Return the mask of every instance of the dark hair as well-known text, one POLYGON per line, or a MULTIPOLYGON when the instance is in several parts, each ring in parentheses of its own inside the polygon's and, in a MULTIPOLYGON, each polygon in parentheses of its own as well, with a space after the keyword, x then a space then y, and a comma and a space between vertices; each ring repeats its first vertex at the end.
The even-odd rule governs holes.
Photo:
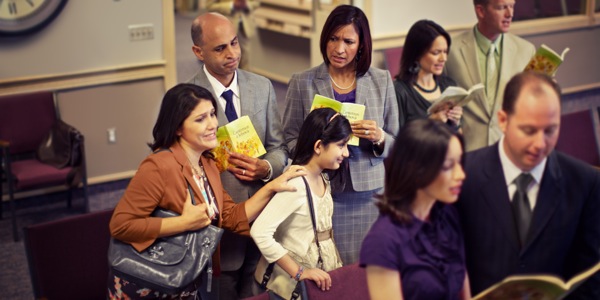
POLYGON ((327 56, 327 45, 331 37, 338 30, 342 27, 352 24, 359 36, 359 49, 356 58, 356 69, 357 77, 364 75, 368 70, 371 64, 372 54, 372 42, 369 24, 366 16, 360 8, 349 5, 339 5, 329 15, 322 29, 320 40, 320 48, 325 64, 329 65, 330 63, 327 56))
MULTIPOLYGON (((348 141, 352 132, 351 126, 347 118, 339 114, 334 110, 330 108, 319 108, 310 112, 304 121, 300 130, 297 141, 297 145, 294 152, 292 164, 303 165, 307 164, 314 155, 314 146, 317 141, 321 140, 322 145, 326 146, 331 143, 335 143, 343 140, 348 141)), ((343 177, 343 171, 348 165, 347 159, 345 159, 337 170, 326 170, 331 181, 336 177, 336 184, 344 185, 345 181, 343 177)))
MULTIPOLYGON (((154 142, 149 145, 152 151, 169 147, 178 141, 177 131, 182 127, 184 121, 191 113, 201 100, 210 101, 215 109, 215 115, 217 104, 211 92, 204 88, 193 84, 187 84, 179 84, 168 90, 162 101, 158 117, 153 129, 153 134, 154 142)), ((210 152, 206 150, 203 155, 211 157, 210 152)))
POLYGON ((191 37, 194 45, 197 46, 202 46, 203 42, 203 30, 200 22, 198 18, 197 18, 192 22, 191 29, 191 37))
POLYGON ((439 174, 445 160, 451 138, 455 136, 459 139, 464 150, 463 142, 460 135, 454 132, 444 123, 436 120, 426 119, 418 119, 409 122, 402 128, 387 158, 385 167, 384 192, 375 196, 378 200, 377 205, 381 214, 389 214, 392 218, 401 223, 409 223, 412 219, 411 206, 415 200, 418 190, 426 187, 434 181, 439 174))
POLYGON ((486 5, 488 4, 490 0, 473 0, 473 4, 476 5, 486 5))
POLYGON ((503 97, 502 110, 506 112, 507 115, 514 113, 514 108, 517 100, 520 94, 527 85, 532 85, 532 92, 536 95, 540 95, 544 93, 542 87, 545 83, 554 90, 560 99, 561 91, 560 86, 549 76, 542 73, 530 71, 526 71, 517 74, 507 83, 503 97))
POLYGON ((451 39, 449 34, 438 24, 430 20, 420 20, 413 24, 409 30, 404 43, 400 64, 400 70, 395 79, 406 81, 412 84, 416 79, 417 73, 410 71, 418 62, 431 48, 435 39, 440 36, 444 37, 448 45, 448 51, 450 51, 451 39))

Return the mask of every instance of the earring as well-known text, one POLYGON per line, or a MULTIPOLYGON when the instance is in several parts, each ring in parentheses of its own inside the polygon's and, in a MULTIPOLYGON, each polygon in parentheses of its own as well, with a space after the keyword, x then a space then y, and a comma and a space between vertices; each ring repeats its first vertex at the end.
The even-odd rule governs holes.
POLYGON ((420 64, 416 61, 408 68, 409 73, 413 74, 417 74, 419 72, 420 68, 420 64))

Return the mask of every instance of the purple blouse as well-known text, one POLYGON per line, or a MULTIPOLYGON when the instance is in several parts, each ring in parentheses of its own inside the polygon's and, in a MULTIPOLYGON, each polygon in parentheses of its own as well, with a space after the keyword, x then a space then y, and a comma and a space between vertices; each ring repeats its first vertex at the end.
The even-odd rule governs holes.
POLYGON ((334 97, 337 101, 342 102, 356 103, 356 88, 348 93, 344 94, 341 94, 337 92, 334 90, 334 97))
POLYGON ((465 260, 463 239, 457 213, 453 206, 444 204, 438 202, 433 206, 430 217, 430 222, 424 222, 414 217, 410 224, 401 224, 395 221, 388 215, 380 215, 369 231, 363 242, 360 255, 360 265, 364 267, 369 264, 399 271, 401 276, 403 296, 405 300, 416 299, 442 299, 447 300, 458 299, 464 283, 465 275, 465 260))

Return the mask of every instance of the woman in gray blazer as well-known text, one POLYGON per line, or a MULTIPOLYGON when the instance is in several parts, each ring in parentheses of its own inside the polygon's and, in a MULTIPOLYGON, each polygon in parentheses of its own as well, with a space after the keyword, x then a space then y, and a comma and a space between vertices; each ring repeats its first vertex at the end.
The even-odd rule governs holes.
POLYGON ((316 93, 343 102, 349 102, 366 105, 364 120, 352 122, 352 133, 360 139, 359 146, 350 146, 349 169, 344 171, 347 179, 345 186, 337 185, 333 182, 334 213, 333 218, 334 238, 344 264, 357 262, 361 241, 379 213, 373 203, 373 194, 379 192, 383 186, 384 170, 383 161, 394 142, 399 128, 398 106, 391 77, 388 71, 370 67, 372 50, 372 43, 368 21, 363 11, 356 7, 347 5, 340 5, 333 10, 324 24, 320 39, 320 48, 324 61, 321 65, 293 75, 288 87, 284 117, 284 128, 285 140, 291 152, 295 149, 299 131, 305 118, 309 113, 313 98, 316 93))

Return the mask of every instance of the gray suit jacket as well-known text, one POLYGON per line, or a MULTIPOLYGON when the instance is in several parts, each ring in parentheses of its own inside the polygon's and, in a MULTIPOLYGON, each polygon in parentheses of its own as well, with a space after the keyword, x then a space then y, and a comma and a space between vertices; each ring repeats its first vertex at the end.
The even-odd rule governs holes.
MULTIPOLYGON (((399 129, 398 105, 391 77, 388 71, 375 68, 370 68, 364 76, 357 78, 356 97, 356 103, 366 105, 364 120, 374 120, 386 132, 384 152, 379 156, 374 155, 374 146, 369 140, 361 139, 358 147, 349 146, 350 153, 349 162, 351 180, 354 191, 368 191, 383 187, 384 169, 383 160, 387 155, 394 142, 399 129)), ((314 95, 318 94, 334 99, 333 89, 327 67, 324 63, 318 66, 303 72, 294 74, 290 80, 286 97, 286 106, 284 114, 284 124, 285 140, 291 154, 295 148, 300 129, 304 120, 310 111, 314 95)))
MULTIPOLYGON (((271 82, 265 77, 238 69, 237 74, 241 101, 241 115, 249 116, 267 152, 262 158, 268 161, 272 167, 272 179, 281 175, 287 162, 287 150, 283 142, 283 135, 280 115, 278 111, 276 96, 271 82)), ((221 268, 226 271, 237 270, 242 265, 247 242, 252 242, 250 238, 227 235, 232 237, 223 237, 221 247, 221 253, 222 261, 221 268)), ((228 171, 221 173, 221 178, 224 188, 236 203, 245 201, 265 184, 261 181, 248 182, 239 180, 228 171)), ((217 100, 221 95, 215 95, 211 85, 201 65, 200 70, 189 82, 206 88, 212 92, 217 100)), ((218 121, 220 125, 227 124, 228 122, 223 109, 219 106, 217 110, 218 121)))
MULTIPOLYGON (((462 125, 467 151, 473 150, 490 145, 499 140, 502 134, 497 122, 497 113, 501 108, 505 86, 512 77, 519 72, 523 71, 529 61, 535 52, 535 47, 529 42, 517 36, 507 33, 504 37, 501 53, 502 53, 500 75, 496 98, 491 108, 485 95, 476 98, 464 107, 462 125)), ((476 43, 474 29, 471 29, 453 37, 453 45, 446 63, 446 75, 455 80, 458 86, 468 89, 474 85, 483 82, 479 70, 479 65, 476 52, 478 47, 476 43)))

